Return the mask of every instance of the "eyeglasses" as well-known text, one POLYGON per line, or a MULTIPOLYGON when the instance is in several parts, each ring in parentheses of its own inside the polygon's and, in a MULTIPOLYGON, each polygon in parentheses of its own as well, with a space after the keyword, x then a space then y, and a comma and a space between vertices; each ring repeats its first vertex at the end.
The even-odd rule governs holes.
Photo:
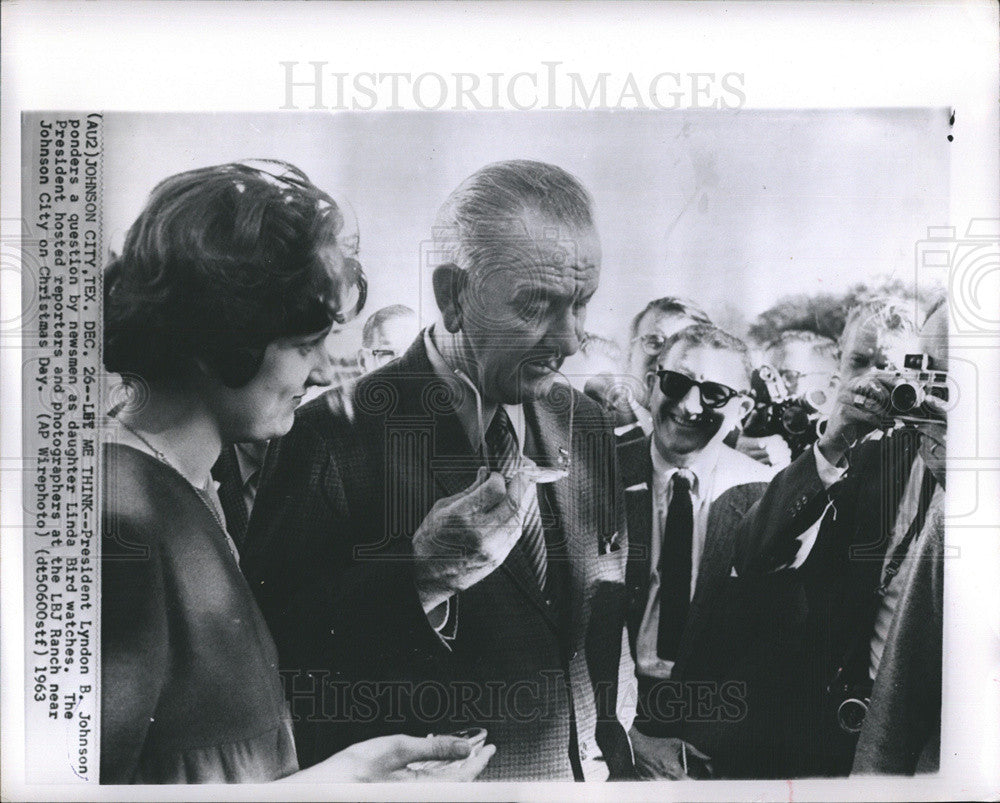
POLYGON ((649 356, 657 356, 662 350, 666 343, 668 338, 661 334, 657 333, 651 333, 644 335, 638 336, 632 339, 631 343, 639 342, 644 353, 649 356))
POLYGON ((711 381, 698 382, 685 374, 667 370, 660 370, 655 373, 659 379, 659 387, 663 394, 672 401, 679 401, 687 395, 692 387, 698 386, 702 406, 713 409, 721 408, 733 398, 741 394, 741 392, 723 384, 711 381))

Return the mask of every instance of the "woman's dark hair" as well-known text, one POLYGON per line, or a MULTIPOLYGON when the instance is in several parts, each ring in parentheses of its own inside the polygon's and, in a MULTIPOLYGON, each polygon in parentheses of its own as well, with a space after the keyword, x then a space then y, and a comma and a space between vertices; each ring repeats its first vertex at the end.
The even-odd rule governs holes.
POLYGON ((337 237, 344 222, 336 201, 311 183, 305 174, 288 163, 266 160, 253 164, 233 163, 189 171, 167 178, 154 189, 142 213, 128 231, 121 256, 114 257, 104 273, 104 365, 109 371, 136 375, 148 381, 179 376, 189 368, 192 358, 206 358, 229 387, 241 387, 257 375, 266 345, 279 338, 309 334, 354 317, 363 307, 368 286, 359 262, 338 252, 337 237), (342 305, 355 290, 358 300, 346 313, 342 305))

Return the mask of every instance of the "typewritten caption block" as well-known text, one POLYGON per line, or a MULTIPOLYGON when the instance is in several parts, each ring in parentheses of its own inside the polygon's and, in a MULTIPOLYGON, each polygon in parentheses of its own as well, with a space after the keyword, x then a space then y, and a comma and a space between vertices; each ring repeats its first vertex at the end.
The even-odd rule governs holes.
POLYGON ((35 782, 66 782, 78 779, 97 783, 99 767, 97 722, 99 710, 98 468, 97 427, 100 405, 101 225, 102 115, 32 113, 22 117, 23 194, 22 297, 34 309, 23 309, 23 422, 26 655, 26 775, 35 782))

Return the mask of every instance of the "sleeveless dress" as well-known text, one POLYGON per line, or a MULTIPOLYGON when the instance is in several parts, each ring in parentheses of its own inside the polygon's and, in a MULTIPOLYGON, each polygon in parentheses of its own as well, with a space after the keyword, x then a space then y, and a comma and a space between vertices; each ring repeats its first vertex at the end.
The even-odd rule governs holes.
POLYGON ((107 784, 139 783, 154 784, 257 782, 273 780, 297 771, 298 764, 273 641, 232 551, 228 536, 197 491, 176 471, 144 452, 122 444, 107 443, 103 450, 101 594, 102 613, 101 746, 101 782, 107 784))

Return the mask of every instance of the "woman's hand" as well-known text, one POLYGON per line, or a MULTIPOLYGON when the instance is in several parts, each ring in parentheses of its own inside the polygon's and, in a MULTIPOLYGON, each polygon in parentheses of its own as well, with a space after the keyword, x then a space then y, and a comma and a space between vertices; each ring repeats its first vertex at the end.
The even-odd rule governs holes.
POLYGON ((495 745, 485 745, 470 756, 470 744, 464 739, 452 736, 430 736, 423 738, 404 735, 394 735, 375 738, 355 744, 314 766, 282 779, 288 781, 321 782, 451 781, 472 781, 480 774, 496 751, 495 745), (450 762, 423 769, 409 769, 407 765, 425 761, 450 762))

